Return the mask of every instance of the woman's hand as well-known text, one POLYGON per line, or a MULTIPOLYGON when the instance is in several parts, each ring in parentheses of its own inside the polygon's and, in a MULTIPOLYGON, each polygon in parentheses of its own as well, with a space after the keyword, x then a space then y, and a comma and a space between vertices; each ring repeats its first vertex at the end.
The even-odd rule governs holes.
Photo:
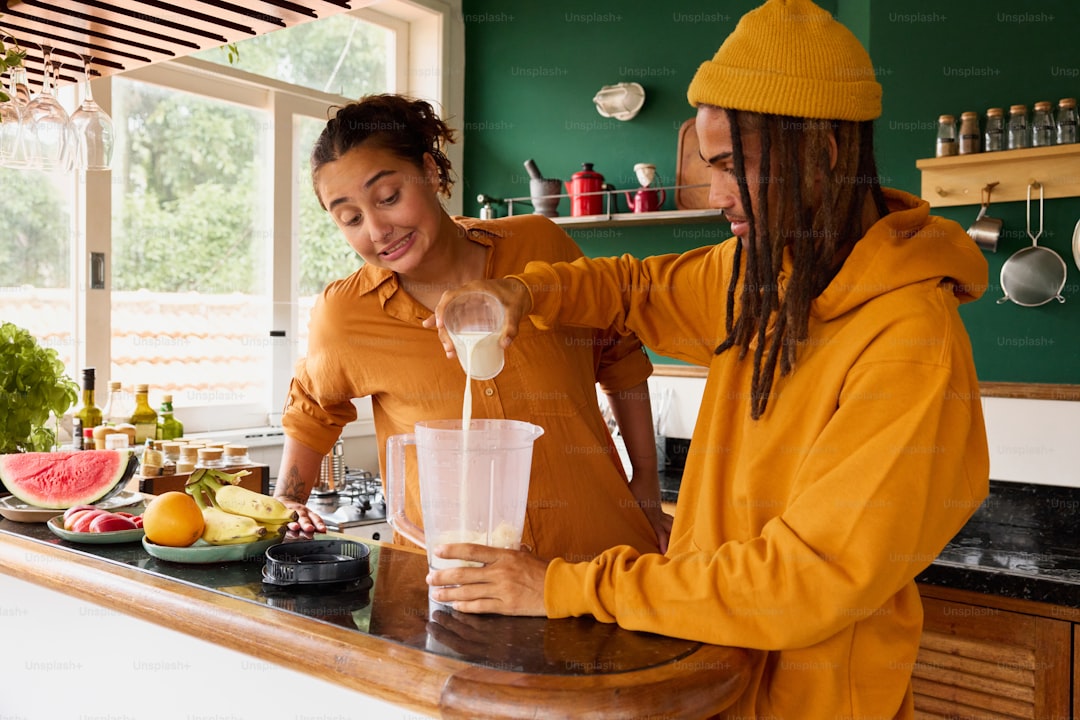
POLYGON ((511 278, 472 281, 458 288, 446 291, 441 297, 433 315, 423 322, 424 327, 438 329, 439 337, 448 358, 456 357, 454 346, 443 324, 443 312, 449 302, 463 293, 481 291, 495 296, 503 306, 505 315, 500 343, 504 349, 509 346, 518 333, 519 324, 532 308, 532 299, 527 287, 521 281, 511 278))
POLYGON ((663 509, 654 505, 643 505, 642 507, 657 537, 660 554, 666 553, 670 538, 673 521, 673 516, 663 511, 663 509))
POLYGON ((315 533, 326 533, 327 529, 324 522, 320 516, 295 499, 279 496, 278 499, 288 508, 297 512, 298 518, 287 525, 286 537, 291 539, 298 538, 311 539, 315 533))
POLYGON ((484 563, 482 567, 459 567, 430 571, 426 579, 432 587, 431 599, 451 606, 455 610, 468 613, 492 613, 521 616, 545 616, 544 583, 548 562, 524 551, 502 549, 473 544, 448 544, 434 548, 436 557, 484 563))

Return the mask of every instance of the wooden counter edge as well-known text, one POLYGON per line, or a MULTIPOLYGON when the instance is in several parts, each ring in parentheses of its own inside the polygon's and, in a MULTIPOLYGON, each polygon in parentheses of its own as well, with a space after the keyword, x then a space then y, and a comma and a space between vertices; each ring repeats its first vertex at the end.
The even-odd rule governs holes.
POLYGON ((665 716, 679 696, 709 716, 733 703, 750 678, 751 651, 704 644, 684 659, 636 672, 580 676, 533 675, 501 671, 465 663, 263 605, 9 533, 0 533, 0 572, 10 576, 199 638, 424 714, 460 718, 504 717, 508 707, 534 712, 538 702, 571 716, 591 707, 590 717, 624 717, 631 706, 634 716, 665 716), (494 699, 487 716, 481 711, 489 694, 494 699), (378 663, 379 672, 371 672, 372 663, 378 663), (729 670, 729 678, 717 670, 729 670))
POLYGON ((527 719, 537 717, 537 708, 542 707, 544 718, 614 717, 623 718, 651 718, 710 717, 731 706, 749 684, 754 652, 745 649, 703 645, 686 657, 648 670, 622 673, 578 676, 528 675, 473 666, 451 676, 443 691, 443 717, 464 720, 483 718, 527 719))

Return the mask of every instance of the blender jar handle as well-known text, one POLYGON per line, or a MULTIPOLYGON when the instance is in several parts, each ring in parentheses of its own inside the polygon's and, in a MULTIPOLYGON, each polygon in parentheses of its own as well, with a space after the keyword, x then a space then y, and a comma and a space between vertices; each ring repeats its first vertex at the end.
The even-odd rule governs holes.
POLYGON ((406 489, 405 484, 406 446, 415 446, 416 438, 414 433, 390 436, 387 440, 387 511, 388 521, 395 531, 420 547, 426 547, 423 530, 407 518, 405 510, 406 489))

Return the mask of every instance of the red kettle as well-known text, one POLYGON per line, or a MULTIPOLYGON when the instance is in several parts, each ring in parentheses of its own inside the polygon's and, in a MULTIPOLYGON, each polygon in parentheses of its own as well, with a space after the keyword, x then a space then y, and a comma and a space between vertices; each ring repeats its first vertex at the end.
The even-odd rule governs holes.
POLYGON ((652 212, 660 209, 666 199, 666 193, 664 189, 655 190, 643 187, 631 196, 630 191, 624 191, 631 212, 635 213, 652 212))
POLYGON ((572 175, 570 182, 566 184, 566 190, 571 202, 571 216, 577 216, 596 215, 604 213, 604 176, 594 171, 592 163, 583 163, 582 169, 572 175))

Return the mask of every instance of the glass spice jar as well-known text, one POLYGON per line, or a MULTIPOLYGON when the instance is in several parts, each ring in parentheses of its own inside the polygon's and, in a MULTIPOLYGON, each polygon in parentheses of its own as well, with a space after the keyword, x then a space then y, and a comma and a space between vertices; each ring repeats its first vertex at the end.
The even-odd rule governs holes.
POLYGON ((1005 131, 1004 113, 1002 108, 988 108, 986 115, 986 120, 984 133, 983 152, 989 152, 1004 150, 1006 146, 1005 131))
POLYGON ((957 155, 957 130, 954 116, 947 114, 939 115, 937 133, 935 157, 942 157, 957 155))
POLYGON ((976 153, 980 152, 980 133, 977 113, 973 112, 962 112, 961 119, 959 137, 959 146, 958 151, 961 155, 976 153))
POLYGON ((1007 149, 1013 149, 1026 148, 1030 146, 1030 137, 1028 129, 1027 106, 1021 104, 1019 105, 1013 105, 1010 107, 1009 116, 1007 127, 1007 149))
POLYGON ((1032 147, 1043 147, 1053 145, 1056 134, 1054 122, 1051 116, 1051 103, 1047 101, 1040 101, 1035 104, 1031 125, 1032 147))
POLYGON ((1056 138, 1057 144, 1069 144, 1078 142, 1078 118, 1076 98, 1064 98, 1059 101, 1056 122, 1056 138))
POLYGON ((251 460, 246 445, 232 444, 226 444, 223 449, 224 451, 224 467, 233 467, 251 464, 251 460))

